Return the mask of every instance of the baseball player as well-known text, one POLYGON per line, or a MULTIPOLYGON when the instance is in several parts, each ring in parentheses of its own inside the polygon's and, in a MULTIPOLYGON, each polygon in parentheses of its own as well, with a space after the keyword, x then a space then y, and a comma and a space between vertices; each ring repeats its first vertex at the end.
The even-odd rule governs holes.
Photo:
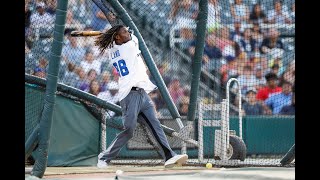
POLYGON ((129 32, 129 28, 122 25, 116 25, 109 29, 108 31, 97 37, 95 44, 99 49, 102 54, 108 48, 109 59, 119 74, 118 86, 119 84, 119 100, 122 111, 124 130, 118 134, 107 149, 107 150, 99 154, 97 166, 99 168, 106 168, 112 159, 113 159, 117 156, 121 149, 133 136, 134 131, 138 122, 147 126, 151 131, 161 150, 161 154, 165 161, 164 167, 171 168, 177 163, 184 164, 188 158, 187 154, 178 155, 171 149, 160 123, 156 116, 154 104, 148 94, 149 93, 158 88, 150 81, 146 72, 146 68, 139 49, 138 40, 136 36, 129 32))

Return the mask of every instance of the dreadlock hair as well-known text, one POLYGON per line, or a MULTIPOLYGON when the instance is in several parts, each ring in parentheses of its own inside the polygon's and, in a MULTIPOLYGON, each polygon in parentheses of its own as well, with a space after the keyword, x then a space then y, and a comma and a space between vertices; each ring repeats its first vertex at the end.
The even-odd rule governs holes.
POLYGON ((101 53, 102 54, 104 53, 105 49, 114 47, 113 46, 113 42, 116 34, 120 28, 125 27, 124 25, 115 25, 104 33, 97 37, 97 39, 95 41, 95 45, 98 46, 101 53))

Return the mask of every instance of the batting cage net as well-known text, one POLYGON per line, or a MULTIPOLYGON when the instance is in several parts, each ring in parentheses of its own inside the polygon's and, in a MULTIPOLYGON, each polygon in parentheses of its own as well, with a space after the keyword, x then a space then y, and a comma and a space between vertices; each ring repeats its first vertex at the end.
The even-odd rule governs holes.
MULTIPOLYGON (((200 165, 210 162, 218 166, 280 166, 280 160, 295 143, 295 4, 294 0, 208 0, 208 12, 204 51, 203 52, 195 119, 188 138, 194 140, 195 143, 186 142, 186 152, 189 157, 187 165, 200 165)), ((189 106, 193 64, 196 46, 196 31, 200 0, 119 0, 119 2, 128 13, 139 30, 158 69, 184 125, 186 125, 189 106)), ((94 96, 102 100, 118 105, 118 74, 106 55, 100 53, 94 42, 97 36, 75 37, 70 35, 72 31, 99 31, 104 32, 114 25, 123 23, 116 12, 107 0, 69 0, 68 5, 58 82, 61 86, 94 96)), ((46 79, 56 11, 57 0, 25 0, 25 72, 29 79, 46 79)), ((58 88, 58 96, 81 104, 93 117, 100 130, 96 140, 99 146, 87 156, 95 159, 88 164, 95 165, 99 153, 108 147, 117 133, 123 129, 121 114, 110 110, 97 103, 58 88)), ((142 124, 138 124, 133 137, 121 151, 118 157, 112 162, 116 164, 149 165, 163 165, 160 149, 148 128, 142 124)), ((41 112, 45 87, 41 80, 27 82, 26 79, 26 135, 26 140, 38 122, 41 112)), ((149 94, 155 105, 160 122, 165 126, 179 132, 179 126, 172 116, 159 90, 149 94)), ((174 151, 181 154, 183 140, 167 134, 168 141, 174 151)), ((50 160, 50 152, 48 165, 56 159, 65 158, 57 154, 50 160)), ((65 110, 77 114, 77 109, 70 108, 65 110)), ((151 80, 156 84, 155 79, 148 70, 151 80)), ((70 158, 69 166, 77 166, 70 158)), ((79 123, 70 121, 69 127, 79 123)), ((51 164, 55 166, 66 166, 66 164, 51 164)), ((78 153, 71 158, 78 159, 78 153)), ((57 147, 50 146, 53 152, 57 147)), ((55 124, 55 118, 53 118, 53 129, 55 124)), ((72 152, 71 148, 64 151, 72 152)))

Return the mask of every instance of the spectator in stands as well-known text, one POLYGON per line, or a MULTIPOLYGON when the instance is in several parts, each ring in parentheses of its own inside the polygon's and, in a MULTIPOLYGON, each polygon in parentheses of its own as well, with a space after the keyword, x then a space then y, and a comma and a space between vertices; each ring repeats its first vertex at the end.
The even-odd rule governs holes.
POLYGON ((237 66, 239 74, 243 74, 243 70, 245 66, 251 66, 251 69, 255 68, 254 67, 254 65, 250 60, 246 52, 242 51, 237 57, 237 66))
POLYGON ((198 10, 197 4, 192 1, 194 0, 172 0, 172 7, 168 17, 169 23, 173 23, 171 22, 175 21, 178 23, 185 23, 183 24, 189 26, 191 25, 195 25, 195 20, 197 16, 198 10))
POLYGON ((153 91, 150 93, 149 94, 150 97, 153 101, 155 105, 156 109, 157 110, 165 108, 166 104, 162 97, 161 96, 160 91, 158 90, 154 90, 156 91, 153 91))
POLYGON ((181 116, 187 116, 188 114, 188 113, 189 97, 184 95, 180 97, 178 101, 178 111, 181 116))
POLYGON ((29 28, 30 24, 30 17, 32 13, 30 9, 29 10, 29 5, 27 2, 25 5, 25 34, 27 32, 27 28, 29 28))
MULTIPOLYGON (((188 42, 193 40, 193 36, 192 27, 196 25, 195 19, 196 19, 198 13, 198 9, 197 4, 192 0, 173 0, 172 3, 172 7, 170 13, 169 12, 168 22, 171 23, 175 22, 176 25, 179 26, 180 30, 180 37, 184 40, 188 42)), ((182 45, 186 44, 187 43, 182 43, 182 45)))
POLYGON ((250 30, 250 28, 246 28, 244 31, 243 36, 240 40, 240 43, 239 44, 241 48, 241 51, 243 51, 247 53, 248 55, 252 55, 250 54, 253 53, 256 49, 256 43, 255 39, 252 38, 251 28, 250 30))
POLYGON ((115 20, 116 18, 112 12, 110 10, 107 15, 104 14, 98 6, 94 3, 92 3, 92 10, 91 10, 93 14, 92 14, 91 27, 96 31, 104 31, 107 27, 107 29, 111 27, 111 24, 108 22, 112 21, 111 22, 115 20))
POLYGON ((282 86, 283 82, 286 81, 291 82, 289 83, 294 84, 295 78, 295 62, 293 61, 289 64, 288 65, 285 71, 281 76, 280 79, 279 86, 282 86))
POLYGON ((104 100, 115 104, 119 103, 118 90, 119 90, 118 83, 115 81, 111 81, 108 85, 107 90, 99 93, 98 98, 100 98, 104 100))
POLYGON ((87 1, 83 0, 69 0, 68 5, 68 9, 72 10, 75 19, 76 19, 81 22, 81 23, 86 25, 90 25, 90 19, 86 18, 88 17, 85 17, 89 15, 89 11, 85 8, 90 4, 85 2, 87 1))
POLYGON ((220 70, 221 76, 221 80, 222 86, 223 88, 226 84, 228 80, 228 79, 238 77, 239 73, 238 74, 237 63, 238 65, 236 57, 232 56, 228 56, 224 58, 227 62, 227 63, 221 66, 220 70))
POLYGON ((263 101, 264 101, 268 98, 270 94, 277 93, 282 91, 282 88, 278 86, 277 80, 278 82, 278 76, 276 74, 272 73, 269 73, 265 75, 266 80, 267 84, 267 85, 259 90, 257 94, 257 99, 263 101))
POLYGON ((291 10, 290 14, 291 22, 294 23, 295 23, 295 2, 293 2, 291 6, 291 10))
MULTIPOLYGON (((213 67, 214 69, 214 64, 212 63, 218 59, 222 58, 222 53, 220 49, 216 46, 215 40, 214 36, 208 36, 206 39, 204 50, 204 53, 202 58, 203 68, 210 71, 213 67)), ((195 51, 196 41, 194 40, 190 45, 188 49, 188 51, 191 57, 194 57, 195 51)))
POLYGON ((31 52, 31 51, 26 41, 25 42, 25 54, 27 54, 31 52))
POLYGON ((68 9, 67 11, 66 18, 65 27, 71 29, 77 29, 81 30, 83 29, 82 25, 78 20, 74 19, 72 10, 68 9))
POLYGON ((215 30, 216 28, 220 27, 221 20, 220 15, 222 9, 220 5, 218 4, 218 0, 209 0, 208 3, 208 16, 207 27, 209 31, 215 30))
POLYGON ((46 78, 46 72, 40 71, 34 71, 34 74, 32 75, 34 75, 41 78, 46 78))
POLYGON ((231 46, 235 43, 234 42, 230 40, 230 32, 228 27, 226 26, 224 26, 218 29, 216 34, 211 34, 208 36, 213 36, 215 40, 215 44, 217 48, 218 47, 221 51, 222 52, 223 52, 226 46, 231 46))
POLYGON ((271 73, 277 74, 278 78, 279 76, 279 67, 280 69, 279 64, 273 64, 271 68, 271 72, 270 70, 271 73))
POLYGON ((255 69, 255 77, 256 79, 255 88, 258 92, 262 87, 266 86, 266 79, 265 79, 263 70, 261 66, 259 64, 255 69))
POLYGON ((93 69, 90 69, 88 72, 84 82, 83 81, 81 85, 80 83, 79 89, 83 91, 88 92, 89 90, 89 86, 90 88, 91 81, 96 80, 97 76, 97 72, 93 69))
POLYGON ((278 113, 281 115, 295 115, 295 92, 292 92, 292 99, 291 104, 283 106, 281 109, 282 110, 278 113))
POLYGON ((43 77, 43 76, 45 77, 47 73, 47 69, 48 61, 44 56, 41 56, 39 59, 38 63, 34 70, 35 75, 41 75, 38 77, 43 77))
POLYGON ((261 8, 261 5, 259 3, 255 4, 252 8, 252 10, 249 17, 250 23, 256 23, 260 24, 268 22, 267 21, 267 20, 266 16, 264 12, 261 8))
POLYGON ((33 28, 46 27, 49 25, 53 25, 54 23, 55 17, 51 15, 47 12, 45 10, 46 6, 44 2, 40 2, 36 4, 36 11, 32 13, 32 15, 30 17, 30 28, 35 29, 33 28))
POLYGON ((230 39, 235 42, 239 43, 242 36, 242 32, 241 25, 242 25, 241 21, 237 20, 235 20, 234 23, 234 29, 232 32, 231 30, 230 37, 231 35, 230 39))
POLYGON ((65 46, 63 46, 62 53, 62 58, 66 63, 71 62, 76 65, 79 66, 85 54, 85 49, 79 46, 77 38, 75 37, 70 36, 70 34, 68 34, 67 37, 67 41, 65 46))
POLYGON ((216 38, 212 37, 213 36, 208 36, 206 39, 206 43, 204 49, 205 54, 211 59, 220 59, 222 57, 222 53, 220 49, 216 46, 216 38))
POLYGON ((76 66, 72 63, 68 63, 67 68, 67 70, 64 76, 63 81, 64 84, 74 87, 76 87, 78 78, 78 76, 75 71, 76 70, 76 66))
POLYGON ((263 41, 260 48, 260 52, 263 54, 272 55, 280 55, 281 51, 283 52, 284 48, 284 44, 283 43, 279 37, 280 33, 279 32, 276 28, 270 28, 268 32, 268 35, 263 41))
POLYGON ((246 93, 246 102, 244 102, 243 107, 243 114, 244 116, 251 115, 263 115, 264 113, 263 106, 257 101, 256 96, 257 92, 255 88, 249 88, 247 92, 246 93))
POLYGON ((256 43, 255 46, 256 44, 255 50, 257 47, 259 51, 259 48, 261 45, 263 41, 263 37, 264 39, 263 34, 264 33, 260 28, 260 27, 259 23, 254 22, 253 25, 251 33, 252 35, 251 34, 252 40, 253 38, 256 42, 256 43))
POLYGON ((76 66, 75 69, 75 73, 78 75, 76 81, 76 86, 74 86, 78 89, 80 89, 81 85, 85 83, 86 83, 87 76, 86 74, 82 68, 78 66, 76 66))
MULTIPOLYGON (((194 57, 195 53, 196 40, 195 40, 191 42, 188 48, 188 52, 191 57, 194 57)), ((209 51, 207 50, 211 47, 207 47, 209 46, 208 44, 208 40, 212 38, 209 35, 206 39, 204 50, 204 55, 208 56, 207 52, 208 53, 209 51)), ((217 55, 217 53, 219 53, 218 51, 220 50, 215 48, 213 52, 209 52, 213 55, 217 55)), ((213 47, 215 47, 214 45, 213 47)), ((221 50, 220 52, 221 53, 221 50)))
POLYGON ((282 62, 282 58, 281 57, 279 57, 283 55, 281 53, 283 52, 278 53, 280 54, 280 56, 276 57, 278 56, 274 56, 274 59, 270 59, 269 62, 270 72, 274 71, 275 70, 277 75, 278 75, 279 78, 282 73, 283 75, 284 70, 285 70, 282 62))
POLYGON ((29 3, 27 2, 25 2, 25 41, 29 49, 30 49, 30 48, 32 44, 32 40, 30 36, 31 35, 31 31, 29 30, 30 26, 30 18, 32 13, 29 7, 29 3))
POLYGON ((100 90, 99 81, 94 79, 94 80, 91 81, 89 87, 88 93, 89 93, 96 96, 100 93, 100 90))
POLYGON ((259 65, 261 68, 263 72, 263 76, 265 76, 268 72, 269 74, 268 68, 269 68, 268 64, 268 60, 265 56, 261 55, 259 59, 260 59, 258 63, 257 62, 257 66, 259 65))
POLYGON ((180 83, 179 79, 175 78, 169 83, 169 85, 168 90, 170 95, 171 95, 173 102, 177 105, 179 97, 180 97, 184 94, 184 90, 183 89, 180 85, 180 83))
POLYGON ((47 0, 47 8, 44 10, 50 14, 50 15, 55 16, 56 12, 57 4, 57 0, 47 0))
POLYGON ((273 9, 268 12, 268 23, 275 24, 273 23, 280 24, 291 24, 292 22, 290 18, 289 12, 284 8, 283 7, 282 2, 279 0, 275 0, 274 3, 274 9, 273 9))
POLYGON ((108 90, 108 86, 110 82, 110 80, 111 74, 107 71, 105 71, 101 73, 100 87, 100 91, 103 92, 108 90))
MULTIPOLYGON (((234 57, 238 57, 240 55, 241 51, 241 50, 240 46, 238 42, 232 41, 233 42, 229 45, 226 45, 223 50, 222 53, 223 57, 231 56, 234 57)), ((239 38, 241 38, 240 36, 239 38)))
POLYGON ((273 115, 278 114, 285 105, 289 105, 292 101, 292 84, 289 82, 284 82, 282 86, 282 92, 280 93, 275 93, 271 95, 264 101, 267 106, 272 110, 272 113, 273 115))
MULTIPOLYGON (((252 70, 252 67, 247 65, 243 68, 242 72, 237 78, 240 84, 241 91, 242 95, 246 95, 247 91, 250 89, 254 88, 257 84, 257 80, 252 70)), ((233 88, 239 88, 237 84, 234 84, 233 88)))
MULTIPOLYGON (((100 92, 97 97, 105 101, 115 104, 119 105, 119 98, 118 89, 119 91, 118 83, 115 81, 113 81, 108 84, 108 90, 104 91, 105 92, 100 92)), ((111 118, 112 117, 116 114, 112 111, 108 110, 108 114, 111 118)))
POLYGON ((233 18, 233 19, 241 21, 245 23, 249 20, 249 9, 247 5, 242 2, 244 1, 240 0, 234 0, 234 4, 231 4, 231 14, 233 18))
POLYGON ((84 70, 87 73, 89 70, 94 69, 98 75, 102 72, 100 72, 101 68, 101 62, 95 59, 92 51, 88 50, 87 50, 85 54, 84 61, 81 61, 80 65, 84 70))

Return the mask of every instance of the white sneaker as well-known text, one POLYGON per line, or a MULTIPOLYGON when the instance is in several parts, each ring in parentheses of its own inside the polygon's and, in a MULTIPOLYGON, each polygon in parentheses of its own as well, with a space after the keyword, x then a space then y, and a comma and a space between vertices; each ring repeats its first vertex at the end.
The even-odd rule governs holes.
POLYGON ((104 161, 99 159, 97 165, 98 168, 107 168, 108 164, 104 161))
POLYGON ((103 158, 101 157, 105 154, 102 152, 98 155, 98 159, 103 158))
POLYGON ((165 168, 170 168, 174 167, 175 164, 183 164, 187 161, 188 157, 188 155, 186 154, 181 154, 183 155, 178 155, 174 156, 165 162, 165 168))

